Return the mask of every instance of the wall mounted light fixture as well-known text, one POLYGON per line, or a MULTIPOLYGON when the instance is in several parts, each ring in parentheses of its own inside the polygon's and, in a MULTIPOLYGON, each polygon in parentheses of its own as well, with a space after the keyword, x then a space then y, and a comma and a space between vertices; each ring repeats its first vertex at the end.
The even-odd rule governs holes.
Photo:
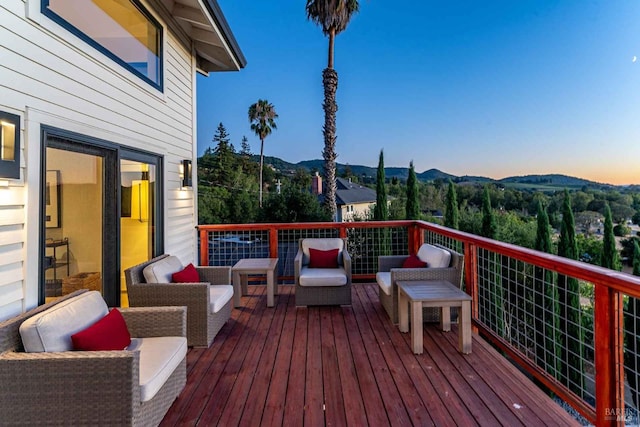
POLYGON ((9 178, 20 179, 20 116, 0 111, 0 178, 9 178))
POLYGON ((192 161, 188 159, 184 159, 186 160, 182 160, 182 175, 183 173, 182 182, 182 187, 184 188, 188 187, 192 187, 192 161))

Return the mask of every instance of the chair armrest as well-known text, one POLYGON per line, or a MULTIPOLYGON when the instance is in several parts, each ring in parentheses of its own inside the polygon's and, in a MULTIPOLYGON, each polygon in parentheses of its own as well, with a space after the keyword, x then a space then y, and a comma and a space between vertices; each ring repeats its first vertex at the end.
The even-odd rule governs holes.
POLYGON ((398 268, 402 267, 403 262, 408 258, 406 255, 401 255, 397 256, 378 256, 378 272, 389 272, 393 268, 398 268))
POLYGON ((190 305, 200 303, 208 306, 209 302, 209 283, 140 283, 130 288, 128 292, 129 294, 130 305, 135 307, 162 306, 190 305))
POLYGON ((41 424, 44 420, 53 425, 90 424, 99 419, 101 423, 120 425, 139 411, 140 403, 139 368, 139 352, 125 351, 69 351, 56 353, 40 353, 6 352, 0 355, 0 411, 4 422, 31 425, 41 424), (37 401, 37 411, 33 406, 37 401))
POLYGON ((125 320, 130 333, 132 337, 140 338, 149 337, 175 336, 186 337, 187 309, 185 306, 162 306, 158 307, 133 307, 120 309, 125 320))
POLYGON ((462 284, 461 279, 460 270, 448 267, 449 268, 395 268, 391 269, 391 282, 395 285, 397 281, 404 280, 441 280, 448 281, 460 288, 462 284))
POLYGON ((303 256, 303 251, 299 248, 298 251, 294 259, 294 272, 296 283, 298 282, 302 266, 303 256))
POLYGON ((231 267, 225 266, 201 266, 196 268, 199 274, 201 281, 216 285, 223 284, 231 284, 231 267))
POLYGON ((345 271, 350 279, 351 276, 352 266, 352 260, 350 255, 345 247, 342 252, 343 256, 343 264, 345 271))

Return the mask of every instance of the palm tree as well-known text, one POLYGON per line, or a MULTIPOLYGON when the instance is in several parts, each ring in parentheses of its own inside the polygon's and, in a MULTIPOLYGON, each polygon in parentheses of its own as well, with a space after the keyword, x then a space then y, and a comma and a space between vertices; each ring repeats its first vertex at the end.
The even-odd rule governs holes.
POLYGON ((324 141, 324 148, 323 152, 325 180, 325 205, 334 220, 336 216, 336 155, 335 151, 336 135, 336 114, 337 110, 336 95, 338 80, 337 72, 333 69, 334 59, 334 46, 335 36, 345 30, 353 14, 357 12, 359 8, 358 0, 307 0, 306 6, 307 18, 320 26, 324 34, 329 37, 328 66, 323 72, 324 100, 323 107, 325 114, 325 120, 323 129, 324 141))
POLYGON ((278 116, 273 105, 266 100, 260 99, 249 107, 248 114, 249 121, 251 124, 251 128, 259 138, 261 141, 260 156, 259 179, 259 206, 262 207, 263 178, 263 159, 264 139, 271 134, 272 130, 277 129, 275 120, 278 116))

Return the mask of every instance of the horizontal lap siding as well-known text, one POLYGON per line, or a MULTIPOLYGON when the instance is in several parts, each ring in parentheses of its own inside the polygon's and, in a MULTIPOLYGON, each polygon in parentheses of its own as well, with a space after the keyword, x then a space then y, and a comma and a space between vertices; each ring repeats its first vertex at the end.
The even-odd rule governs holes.
MULTIPOLYGON (((193 191, 180 190, 179 164, 182 159, 192 159, 194 150, 194 107, 193 96, 195 80, 190 49, 181 45, 173 35, 164 31, 164 89, 161 93, 44 16, 36 16, 36 21, 26 18, 26 10, 34 10, 20 0, 8 0, 0 4, 0 110, 20 114, 23 128, 39 129, 40 125, 51 125, 125 146, 140 149, 164 156, 164 208, 166 236, 165 240, 166 252, 174 252, 185 261, 195 259, 195 235, 193 231, 196 224, 193 191)), ((37 274, 30 275, 26 284, 23 271, 36 271, 38 260, 27 260, 24 249, 27 244, 26 221, 27 191, 39 191, 25 184, 25 180, 12 181, 10 189, 0 189, 0 313, 0 319, 8 317, 23 309, 26 288, 37 287, 37 274), (16 294, 16 277, 19 289, 16 294)), ((35 176, 41 165, 25 162, 30 156, 25 147, 40 147, 40 133, 22 131, 22 177, 35 176)))

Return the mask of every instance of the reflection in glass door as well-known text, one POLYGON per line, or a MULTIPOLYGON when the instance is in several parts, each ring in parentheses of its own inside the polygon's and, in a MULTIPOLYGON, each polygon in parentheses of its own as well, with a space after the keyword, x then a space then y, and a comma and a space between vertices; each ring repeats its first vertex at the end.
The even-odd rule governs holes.
POLYGON ((44 206, 43 218, 44 222, 44 258, 43 263, 46 300, 73 292, 79 289, 91 289, 103 292, 103 257, 104 179, 104 158, 98 155, 49 147, 46 148, 45 165, 44 206))
POLYGON ((124 276, 124 270, 130 267, 141 263, 150 259, 154 256, 155 240, 154 232, 156 223, 156 194, 157 170, 154 164, 121 158, 120 162, 121 202, 120 217, 121 243, 120 258, 121 272, 121 306, 128 306, 128 301, 126 293, 126 284, 124 276))

